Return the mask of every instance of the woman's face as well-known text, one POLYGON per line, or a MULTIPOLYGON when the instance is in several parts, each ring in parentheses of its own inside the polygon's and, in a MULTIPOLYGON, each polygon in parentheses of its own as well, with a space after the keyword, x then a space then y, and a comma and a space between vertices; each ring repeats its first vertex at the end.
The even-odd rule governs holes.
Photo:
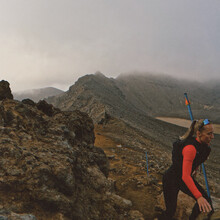
POLYGON ((212 124, 207 124, 209 125, 205 125, 202 130, 203 131, 198 131, 197 136, 198 140, 199 139, 201 143, 205 143, 209 145, 211 141, 214 137, 214 129, 212 124))

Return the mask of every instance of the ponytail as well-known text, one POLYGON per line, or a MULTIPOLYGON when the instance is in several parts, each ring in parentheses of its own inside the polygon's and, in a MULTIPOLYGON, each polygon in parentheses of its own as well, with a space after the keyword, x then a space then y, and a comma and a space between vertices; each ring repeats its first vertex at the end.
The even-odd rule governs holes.
POLYGON ((183 136, 180 136, 180 140, 184 140, 190 137, 194 137, 193 136, 195 132, 195 125, 197 121, 198 120, 193 120, 193 122, 192 122, 190 127, 183 136))

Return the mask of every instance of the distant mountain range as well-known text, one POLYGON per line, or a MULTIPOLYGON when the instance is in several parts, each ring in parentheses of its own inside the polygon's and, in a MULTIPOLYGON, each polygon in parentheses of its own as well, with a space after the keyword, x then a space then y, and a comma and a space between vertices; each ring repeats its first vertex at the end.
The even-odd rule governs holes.
POLYGON ((78 109, 87 113, 92 117, 95 122, 100 121, 106 113, 127 120, 133 119, 132 121, 137 119, 137 115, 147 117, 152 116, 154 117, 159 116, 174 117, 189 118, 188 111, 184 101, 184 92, 187 92, 191 103, 191 107, 195 118, 209 118, 216 122, 220 122, 220 90, 219 83, 216 82, 212 84, 194 82, 178 80, 168 76, 160 75, 128 74, 121 75, 115 79, 106 77, 101 73, 95 73, 97 74, 87 75, 79 78, 77 82, 70 87, 68 91, 47 99, 48 102, 63 110, 73 110, 78 109))
POLYGON ((44 88, 36 89, 22 91, 13 93, 14 99, 22 101, 21 100, 28 98, 36 102, 37 102, 42 99, 47 98, 51 96, 55 96, 60 94, 64 92, 64 91, 58 89, 53 87, 48 87, 44 88))
POLYGON ((207 117, 215 121, 220 121, 220 81, 213 83, 214 82, 204 83, 192 82, 184 80, 178 80, 174 78, 162 75, 134 75, 122 75, 117 78, 118 86, 126 97, 126 99, 139 109, 143 110, 145 112, 149 115, 154 116, 162 116, 173 117, 190 118, 186 107, 185 105, 184 94, 186 91, 188 95, 191 102, 191 107, 193 112, 196 119, 201 118, 205 118, 207 117))

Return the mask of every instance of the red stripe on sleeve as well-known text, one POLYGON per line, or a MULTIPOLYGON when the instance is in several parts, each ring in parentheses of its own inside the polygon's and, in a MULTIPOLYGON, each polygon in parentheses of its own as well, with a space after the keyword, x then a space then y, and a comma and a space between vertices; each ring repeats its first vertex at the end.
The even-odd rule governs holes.
POLYGON ((202 196, 202 195, 197 188, 191 176, 192 167, 193 161, 195 158, 196 154, 196 150, 194 146, 192 145, 189 145, 185 146, 182 152, 183 158, 182 175, 182 179, 186 185, 195 197, 197 199, 202 196))

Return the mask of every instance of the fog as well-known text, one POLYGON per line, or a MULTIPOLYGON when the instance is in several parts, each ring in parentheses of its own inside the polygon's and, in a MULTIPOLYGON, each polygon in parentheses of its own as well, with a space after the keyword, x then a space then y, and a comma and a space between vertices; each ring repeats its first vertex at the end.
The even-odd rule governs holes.
POLYGON ((83 75, 94 73, 99 70, 108 77, 117 77, 120 73, 133 72, 146 72, 167 74, 176 77, 185 78, 199 81, 220 79, 220 0, 209 1, 205 0, 140 0, 136 1, 132 0, 61 0, 30 0, 9 0, 0 0, 0 79, 8 80, 13 91, 17 91, 52 86, 65 90, 83 75))

